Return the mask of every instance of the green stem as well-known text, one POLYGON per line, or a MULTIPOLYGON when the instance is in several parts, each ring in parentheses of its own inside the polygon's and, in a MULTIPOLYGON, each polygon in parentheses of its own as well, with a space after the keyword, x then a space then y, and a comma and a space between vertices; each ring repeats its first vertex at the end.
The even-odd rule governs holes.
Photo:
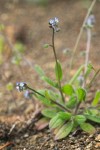
POLYGON ((75 110, 74 114, 76 115, 80 106, 81 102, 79 102, 76 107, 75 110))
MULTIPOLYGON (((58 73, 59 75, 58 66, 57 57, 55 47, 55 42, 54 44, 55 38, 55 32, 53 28, 52 41, 52 46, 53 50, 56 63, 58 73)), ((62 91, 61 86, 61 82, 58 74, 58 81, 59 87, 59 91, 61 95, 63 103, 64 101, 65 103, 65 101, 62 91)))
MULTIPOLYGON (((58 106, 63 110, 71 113, 72 112, 61 104, 57 102, 52 99, 49 99, 49 100, 58 106)), ((27 90, 28 89, 41 96, 45 98, 46 98, 44 95, 31 88, 27 86, 27 90)))
POLYGON ((100 70, 100 69, 98 69, 90 82, 87 87, 87 89, 90 88, 97 75, 99 74, 100 70))

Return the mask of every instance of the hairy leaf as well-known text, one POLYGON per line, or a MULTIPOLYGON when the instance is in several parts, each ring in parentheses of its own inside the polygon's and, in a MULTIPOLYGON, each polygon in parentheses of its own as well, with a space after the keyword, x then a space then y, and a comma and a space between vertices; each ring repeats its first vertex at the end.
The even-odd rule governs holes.
POLYGON ((62 88, 63 93, 64 93, 70 96, 74 93, 74 90, 71 84, 65 84, 62 88))
POLYGON ((64 112, 59 112, 58 115, 61 119, 68 120, 70 119, 72 115, 70 114, 72 113, 64 112))
POLYGON ((44 97, 40 95, 36 94, 34 95, 41 101, 43 101, 41 102, 47 106, 52 106, 53 105, 51 101, 45 97, 45 90, 39 90, 36 92, 42 93, 40 94, 44 95, 44 97))
POLYGON ((100 116, 87 115, 85 115, 87 119, 88 119, 94 122, 99 123, 100 123, 100 116))
POLYGON ((51 119, 49 125, 50 129, 53 129, 64 124, 65 121, 62 119, 57 115, 51 119))
POLYGON ((95 106, 99 103, 100 99, 100 91, 97 91, 95 95, 95 98, 93 99, 92 106, 95 106))
POLYGON ((76 96, 72 95, 69 100, 66 104, 67 107, 72 109, 73 107, 74 109, 77 103, 77 99, 76 96))
POLYGON ((46 109, 42 110, 42 113, 45 117, 52 118, 56 115, 57 111, 56 109, 46 109))
POLYGON ((36 72, 41 76, 39 77, 45 76, 45 74, 41 67, 39 65, 35 65, 34 70, 35 68, 36 72))
POLYGON ((55 140, 58 140, 64 138, 72 131, 73 127, 73 122, 69 121, 69 122, 65 124, 60 128, 55 137, 55 140))
POLYGON ((86 117, 83 115, 76 115, 75 117, 75 121, 79 124, 81 124, 85 122, 86 121, 86 117))
POLYGON ((96 130, 95 129, 91 124, 87 123, 82 123, 84 124, 80 124, 81 129, 90 134, 96 133, 95 132, 96 130))
POLYGON ((73 81, 77 81, 76 80, 82 71, 84 67, 84 65, 82 65, 77 71, 70 81, 69 80, 69 84, 71 84, 75 82, 73 81))
POLYGON ((77 97, 79 101, 80 102, 84 101, 86 97, 86 93, 85 89, 81 88, 78 88, 76 91, 77 97))
POLYGON ((44 75, 41 79, 45 81, 50 85, 56 88, 58 88, 58 84, 49 78, 45 76, 44 75))
POLYGON ((55 71, 57 80, 62 80, 63 75, 62 70, 62 69, 61 65, 59 61, 58 60, 55 66, 55 71))

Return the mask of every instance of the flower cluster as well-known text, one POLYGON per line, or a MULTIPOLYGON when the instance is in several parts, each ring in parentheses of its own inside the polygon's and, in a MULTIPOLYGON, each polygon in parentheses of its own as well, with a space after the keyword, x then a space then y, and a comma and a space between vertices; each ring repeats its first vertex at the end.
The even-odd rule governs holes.
POLYGON ((92 13, 87 19, 85 24, 86 24, 87 27, 93 27, 93 26, 95 23, 95 17, 92 13))
POLYGON ((27 99, 33 98, 32 97, 33 92, 31 92, 28 90, 26 90, 24 94, 24 97, 27 99))
POLYGON ((51 28, 53 28, 55 32, 57 32, 61 29, 57 27, 59 26, 58 25, 59 21, 57 17, 54 18, 49 20, 50 29, 51 28))
POLYGON ((27 89, 27 84, 24 82, 20 82, 16 83, 16 89, 21 92, 22 91, 27 89))

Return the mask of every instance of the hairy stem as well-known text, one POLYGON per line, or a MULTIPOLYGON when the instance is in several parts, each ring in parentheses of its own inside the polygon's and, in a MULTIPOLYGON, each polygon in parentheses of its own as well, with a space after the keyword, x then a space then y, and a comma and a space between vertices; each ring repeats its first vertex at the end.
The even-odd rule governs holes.
POLYGON ((70 71, 72 69, 74 57, 76 51, 81 37, 84 27, 85 24, 87 19, 89 16, 96 2, 96 0, 93 0, 89 8, 85 18, 82 25, 78 36, 76 40, 75 46, 74 47, 72 56, 70 64, 70 71))
POLYGON ((100 72, 100 69, 98 69, 93 77, 87 87, 87 89, 90 88, 93 82, 97 76, 100 72))
POLYGON ((74 114, 76 115, 80 106, 81 102, 79 102, 76 107, 75 110, 74 114))
MULTIPOLYGON (((63 110, 71 113, 72 112, 61 104, 56 101, 52 100, 54 99, 49 99, 49 100, 58 106, 63 110)), ((28 89, 34 92, 34 93, 39 95, 45 98, 46 98, 44 95, 31 88, 27 86, 27 90, 28 89)))
POLYGON ((90 49, 91 37, 91 29, 89 28, 87 28, 87 41, 86 52, 85 65, 85 73, 86 73, 89 59, 89 53, 90 49))
MULTIPOLYGON (((55 47, 55 32, 53 28, 52 41, 52 46, 53 50, 56 63, 58 73, 59 75, 58 66, 57 57, 55 47)), ((61 95, 63 103, 64 101, 65 103, 65 101, 61 88, 61 82, 58 74, 58 79, 59 91, 61 95)))
MULTIPOLYGON (((90 50, 91 38, 91 29, 87 27, 86 31, 87 29, 87 39, 86 52, 85 63, 85 67, 84 76, 86 73, 89 60, 89 54, 90 50)), ((86 79, 84 79, 83 86, 84 88, 86 84, 86 79)))

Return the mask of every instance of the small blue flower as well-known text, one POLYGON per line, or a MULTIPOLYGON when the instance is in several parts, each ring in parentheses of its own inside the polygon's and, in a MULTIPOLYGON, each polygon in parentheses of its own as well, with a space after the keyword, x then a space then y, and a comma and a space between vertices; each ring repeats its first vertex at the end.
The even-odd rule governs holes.
POLYGON ((81 87, 84 81, 84 78, 81 74, 78 78, 78 80, 81 87))
POLYGON ((32 98, 32 94, 34 94, 28 90, 26 90, 24 94, 24 96, 27 100, 28 99, 32 98))
POLYGON ((90 27, 94 27, 92 26, 94 25, 96 21, 95 22, 95 17, 92 13, 87 19, 86 22, 86 26, 90 27))
POLYGON ((53 28, 55 32, 58 32, 59 30, 58 25, 59 21, 57 17, 54 18, 49 20, 50 29, 51 28, 53 28))
POLYGON ((27 89, 27 84, 24 82, 20 82, 16 83, 16 89, 21 92, 22 91, 27 89))

